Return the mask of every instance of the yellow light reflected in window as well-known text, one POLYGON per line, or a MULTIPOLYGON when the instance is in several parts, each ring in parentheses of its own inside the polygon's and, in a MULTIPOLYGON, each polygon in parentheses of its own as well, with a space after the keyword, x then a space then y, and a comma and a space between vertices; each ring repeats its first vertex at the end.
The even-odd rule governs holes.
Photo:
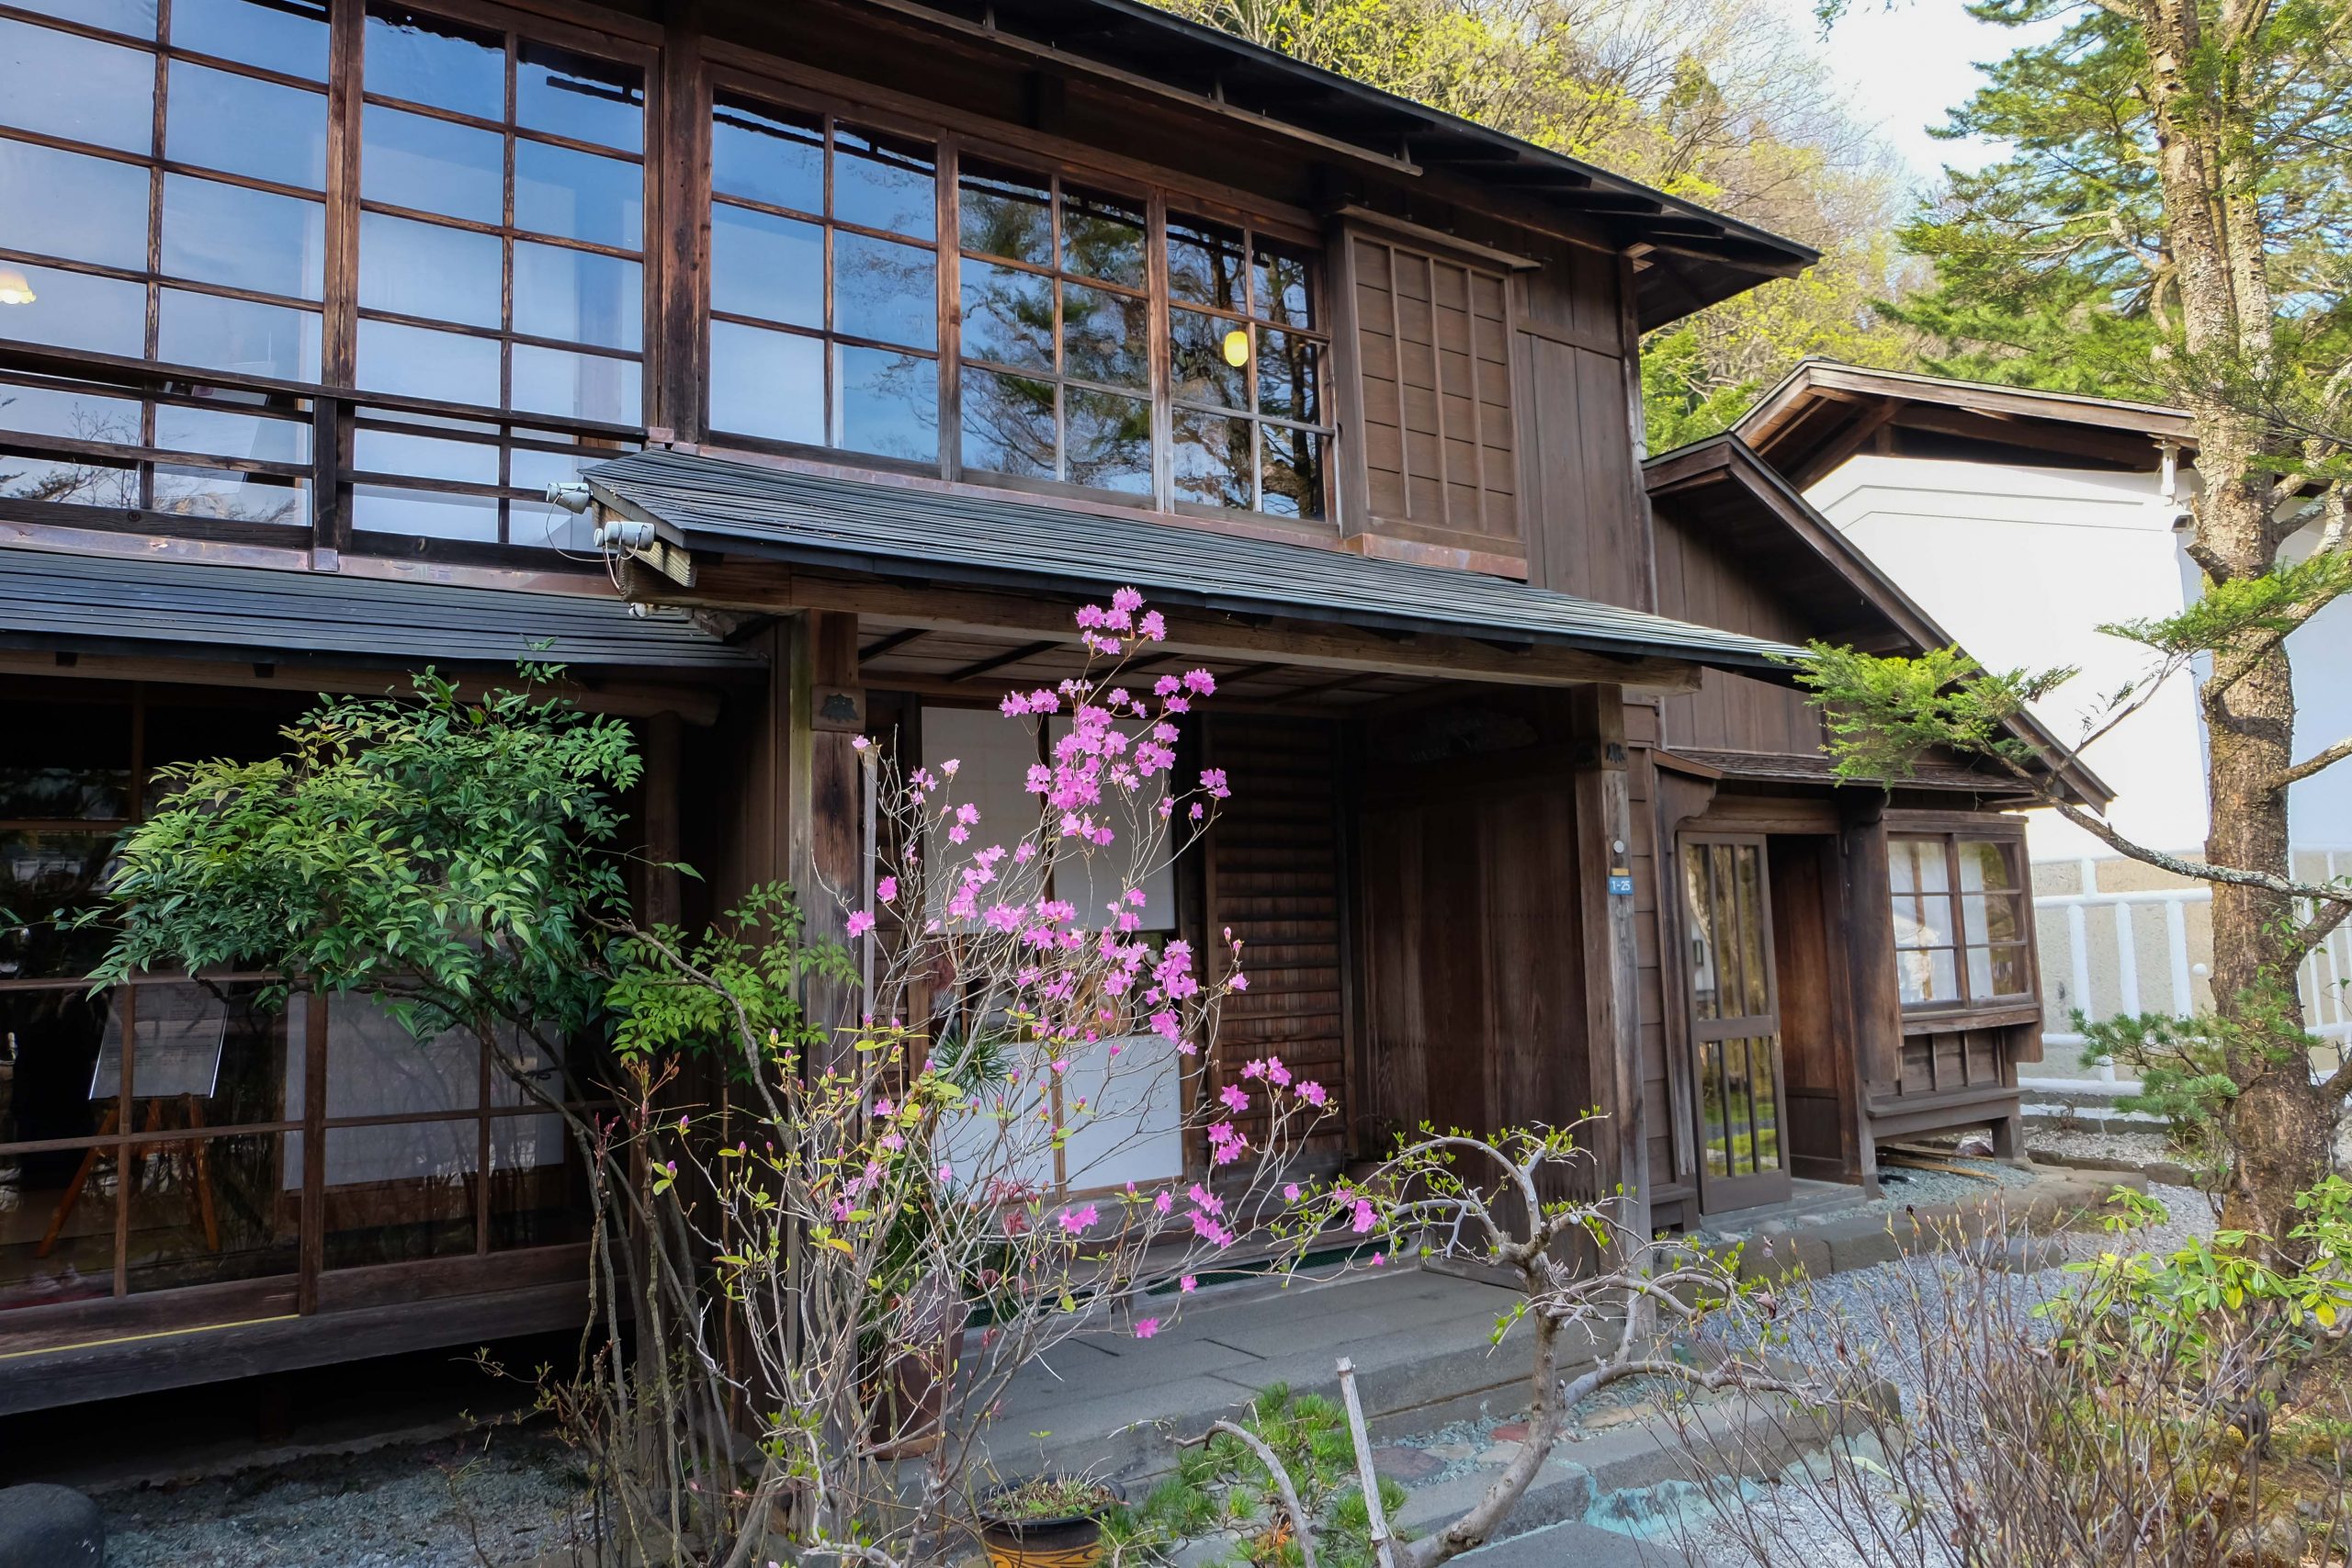
POLYGON ((1222 354, 1228 365, 1238 368, 1247 365, 1250 356, 1250 337, 1247 329, 1236 329, 1226 333, 1222 341, 1222 354))
POLYGON ((25 305, 36 302, 36 295, 28 279, 23 272, 9 268, 0 267, 0 305, 25 305))

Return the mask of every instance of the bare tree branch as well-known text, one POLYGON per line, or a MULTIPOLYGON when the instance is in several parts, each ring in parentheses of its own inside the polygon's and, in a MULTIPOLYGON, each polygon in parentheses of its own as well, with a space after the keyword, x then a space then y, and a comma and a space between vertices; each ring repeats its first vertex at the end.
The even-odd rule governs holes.
POLYGON ((2295 784, 2316 775, 2337 762, 2352 757, 2352 737, 2347 737, 2274 776, 2270 786, 2275 790, 2284 790, 2295 784))

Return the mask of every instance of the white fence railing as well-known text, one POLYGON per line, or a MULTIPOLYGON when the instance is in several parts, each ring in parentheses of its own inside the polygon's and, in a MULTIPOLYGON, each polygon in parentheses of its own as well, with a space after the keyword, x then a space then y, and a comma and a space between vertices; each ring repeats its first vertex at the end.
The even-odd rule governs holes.
MULTIPOLYGON (((2095 1020, 2154 1011, 2186 1017, 2205 1002, 2206 964, 2191 961, 2191 927, 2196 926, 2199 949, 2210 948, 2210 888, 2200 886, 2098 892, 2098 863, 2086 859, 2080 864, 2082 892, 2039 894, 2034 899, 2046 968, 2053 940, 2064 936, 2065 998, 2052 998, 2043 1042, 2047 1052, 2079 1050, 2085 1038, 2066 1026, 2077 1008, 2095 1020), (2148 942, 2136 912, 2152 905, 2164 911, 2162 948, 2148 942)), ((2321 1038, 2340 1043, 2352 1037, 2352 922, 2346 922, 2307 959, 2299 978, 2308 1029, 2321 1038)), ((2330 881, 2342 874, 2335 852, 2325 855, 2325 873, 2330 881)), ((2052 976, 2045 971, 2045 996, 2052 976)), ((2071 1055, 2048 1059, 2071 1062, 2071 1055)))

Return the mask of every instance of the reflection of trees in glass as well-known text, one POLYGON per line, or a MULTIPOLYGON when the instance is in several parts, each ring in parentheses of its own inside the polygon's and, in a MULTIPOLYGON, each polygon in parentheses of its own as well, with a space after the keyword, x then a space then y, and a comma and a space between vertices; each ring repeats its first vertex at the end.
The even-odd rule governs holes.
POLYGON ((1018 172, 967 159, 959 176, 959 235, 964 249, 1046 266, 1052 265, 1051 196, 1046 185, 1018 172))
POLYGON ((837 232, 834 249, 835 332, 904 346, 930 348, 937 343, 936 253, 933 250, 837 232))
POLYGON ((1171 298, 1238 311, 1245 307, 1242 282, 1245 244, 1240 231, 1221 224, 1170 214, 1167 223, 1171 298))
POLYGON ((1110 385, 1144 389, 1149 386, 1148 343, 1148 300, 1065 282, 1063 288, 1064 370, 1070 376, 1110 385))
POLYGON ((1026 369, 1053 370, 1056 320, 1053 280, 1049 276, 966 260, 962 278, 964 356, 1026 369))
POLYGON ((1175 491, 1179 500, 1236 509, 1249 509, 1253 503, 1251 428, 1250 421, 1180 407, 1173 410, 1175 491))
MULTIPOLYGON (((0 497, 135 510, 141 503, 140 476, 136 468, 109 467, 86 458, 46 459, 0 456, 0 497)), ((79 408, 72 415, 70 430, 74 440, 136 446, 141 438, 135 419, 110 418, 79 408)), ((0 410, 11 406, 20 400, 11 396, 0 400, 0 410)))
POLYGON ((1303 518, 1315 518, 1322 515, 1323 495, 1322 436, 1308 432, 1268 424, 1262 429, 1265 455, 1261 511, 1303 518))
POLYGON ((969 370, 965 373, 962 394, 963 459, 967 467, 1023 477, 1051 478, 1057 477, 1056 384, 1047 379, 969 370))
POLYGON ((1065 265, 1072 272, 1136 288, 1145 288, 1147 278, 1147 233, 1142 208, 1118 197, 1066 188, 1062 204, 1065 265))
POLYGON ((938 373, 935 360, 868 349, 844 348, 841 353, 838 400, 842 426, 835 444, 881 456, 917 459, 934 459, 938 451, 938 373))
POLYGON ((1152 487, 1151 457, 1152 418, 1149 401, 1073 387, 1068 391, 1069 479, 1076 483, 1110 490, 1148 492, 1152 487))

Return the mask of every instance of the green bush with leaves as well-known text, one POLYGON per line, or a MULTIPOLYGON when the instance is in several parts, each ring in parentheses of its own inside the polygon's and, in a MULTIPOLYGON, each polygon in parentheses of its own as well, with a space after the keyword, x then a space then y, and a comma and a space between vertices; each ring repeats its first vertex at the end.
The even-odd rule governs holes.
POLYGON ((105 908, 87 918, 116 923, 115 940, 92 978, 106 987, 151 969, 265 968, 275 972, 274 1000, 304 987, 371 994, 414 1033, 518 1032, 537 1037, 540 1059, 561 1059, 553 1043, 602 1015, 607 936, 628 914, 620 799, 642 771, 628 725, 548 695, 555 667, 525 664, 519 687, 471 698, 431 669, 414 677, 413 696, 329 697, 284 730, 287 751, 259 761, 200 761, 158 770, 168 792, 162 805, 120 839, 105 908))
MULTIPOLYGON (((2281 1354, 2300 1353, 2335 1338, 2340 1320, 2352 1329, 2352 1182, 2333 1176, 2298 1197, 2299 1219, 2283 1251, 2256 1234, 2226 1228, 2163 1254, 2112 1252, 2068 1267, 2086 1279, 2084 1289, 2055 1299, 2047 1309, 2073 1342, 2101 1355, 2120 1338, 2143 1349, 2177 1336, 2194 1351, 2211 1344, 2224 1326, 2236 1335, 2249 1328, 2278 1332, 2281 1354)), ((2108 1227, 2119 1236, 2167 1216, 2164 1204, 2143 1194, 2119 1188, 2108 1227)))

